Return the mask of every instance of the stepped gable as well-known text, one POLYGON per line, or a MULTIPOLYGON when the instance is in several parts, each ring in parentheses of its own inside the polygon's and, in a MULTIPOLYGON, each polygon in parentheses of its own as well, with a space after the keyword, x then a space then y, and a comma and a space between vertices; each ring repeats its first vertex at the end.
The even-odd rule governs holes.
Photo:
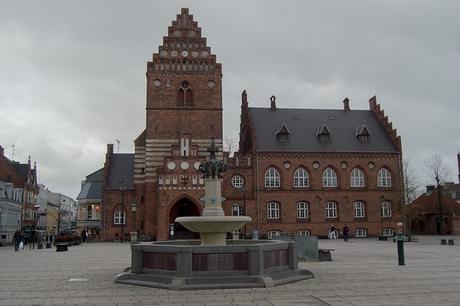
POLYGON ((376 96, 374 95, 369 101, 369 106, 370 110, 374 113, 385 129, 386 132, 389 136, 395 147, 401 152, 402 150, 401 140, 401 136, 397 136, 397 130, 392 127, 392 122, 389 122, 388 117, 389 116, 385 116, 384 110, 380 108, 382 107, 377 102, 376 96))
POLYGON ((216 72, 221 72, 221 64, 216 63, 216 56, 211 53, 211 48, 207 46, 206 38, 202 37, 201 29, 196 21, 193 20, 193 15, 189 14, 188 8, 182 8, 181 12, 168 28, 168 36, 163 37, 163 44, 159 46, 158 53, 154 53, 152 62, 148 62, 148 72, 154 72, 162 74, 212 74, 216 72))

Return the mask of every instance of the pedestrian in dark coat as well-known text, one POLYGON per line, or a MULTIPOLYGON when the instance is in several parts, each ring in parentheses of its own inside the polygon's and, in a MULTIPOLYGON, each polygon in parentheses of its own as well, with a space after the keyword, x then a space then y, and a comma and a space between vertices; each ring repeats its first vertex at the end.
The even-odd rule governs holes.
POLYGON ((345 242, 348 242, 349 236, 349 227, 346 225, 344 225, 343 230, 343 238, 345 242))
POLYGON ((20 231, 18 230, 17 230, 14 235, 13 237, 13 241, 15 246, 15 251, 17 252, 19 249, 19 245, 23 238, 20 231))

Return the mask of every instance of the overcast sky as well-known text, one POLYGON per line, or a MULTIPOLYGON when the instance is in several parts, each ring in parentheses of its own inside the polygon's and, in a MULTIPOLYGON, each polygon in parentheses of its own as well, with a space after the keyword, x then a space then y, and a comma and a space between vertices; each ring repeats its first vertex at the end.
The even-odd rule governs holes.
POLYGON ((351 109, 368 109, 368 99, 375 95, 402 137, 404 154, 421 178, 419 183, 424 184, 424 161, 434 154, 440 154, 456 182, 458 172, 456 158, 460 145, 460 104, 458 100, 460 79, 460 1, 452 1, 265 1, 19 1, 0 1, 0 142, 9 158, 15 144, 15 160, 26 162, 29 154, 38 163, 39 181, 54 191, 76 197, 80 189, 80 182, 88 174, 102 167, 105 158, 106 144, 121 140, 120 152, 134 152, 133 141, 145 127, 145 82, 146 64, 158 48, 181 7, 189 7, 223 69, 224 136, 234 137, 238 136, 241 91, 247 89, 250 106, 269 106, 269 96, 276 95, 278 107, 327 108, 342 108, 342 100, 349 96, 351 109))

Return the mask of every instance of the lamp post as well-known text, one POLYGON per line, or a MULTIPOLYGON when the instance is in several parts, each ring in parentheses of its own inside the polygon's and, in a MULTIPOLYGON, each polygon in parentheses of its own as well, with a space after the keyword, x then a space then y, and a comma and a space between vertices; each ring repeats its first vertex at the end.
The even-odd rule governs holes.
POLYGON ((119 188, 121 192, 121 217, 122 215, 121 222, 121 233, 120 242, 123 243, 124 239, 124 225, 125 221, 124 202, 124 193, 123 178, 121 178, 119 182, 120 183, 120 187, 119 188))

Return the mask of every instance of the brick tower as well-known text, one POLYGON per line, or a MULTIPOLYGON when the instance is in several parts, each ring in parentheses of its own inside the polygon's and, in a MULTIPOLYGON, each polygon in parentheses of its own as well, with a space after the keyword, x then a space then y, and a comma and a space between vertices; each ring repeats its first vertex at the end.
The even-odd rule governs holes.
MULTIPOLYGON (((159 48, 158 53, 154 53, 152 61, 147 64, 146 128, 135 141, 135 154, 134 179, 138 208, 136 224, 143 232, 153 234, 158 239, 167 239, 175 217, 187 215, 198 215, 201 211, 200 200, 204 193, 202 179, 197 169, 199 164, 206 156, 206 147, 213 136, 216 140, 216 144, 222 149, 222 90, 221 83, 222 75, 221 64, 216 62, 216 57, 206 43, 206 38, 202 37, 200 27, 185 7, 168 29, 168 35, 163 38, 163 43, 159 48)), ((175 227, 176 234, 184 229, 175 227)))

